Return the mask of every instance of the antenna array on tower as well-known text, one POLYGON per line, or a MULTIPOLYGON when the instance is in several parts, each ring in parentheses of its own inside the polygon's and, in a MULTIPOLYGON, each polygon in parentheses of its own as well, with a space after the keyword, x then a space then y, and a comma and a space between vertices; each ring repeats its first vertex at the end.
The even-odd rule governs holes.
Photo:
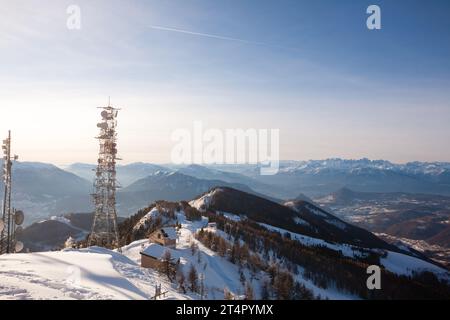
POLYGON ((108 107, 103 107, 101 113, 102 121, 96 125, 100 129, 100 133, 97 138, 100 144, 98 162, 94 184, 93 202, 95 207, 94 222, 93 220, 92 231, 89 237, 88 243, 90 246, 95 245, 112 249, 119 246, 116 205, 116 192, 117 188, 116 171, 117 149, 117 135, 116 131, 118 110, 108 105, 108 107))

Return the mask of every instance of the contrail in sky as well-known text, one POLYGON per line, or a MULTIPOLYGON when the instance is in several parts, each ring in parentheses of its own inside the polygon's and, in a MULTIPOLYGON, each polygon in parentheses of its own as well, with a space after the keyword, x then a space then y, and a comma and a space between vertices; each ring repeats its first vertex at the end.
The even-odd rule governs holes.
POLYGON ((191 35, 197 36, 217 39, 222 40, 239 42, 248 44, 259 45, 284 49, 296 50, 298 49, 281 46, 269 44, 268 43, 251 41, 243 39, 236 38, 218 35, 213 34, 203 33, 186 30, 161 26, 151 25, 150 28, 157 30, 161 30, 165 31, 176 32, 191 35))

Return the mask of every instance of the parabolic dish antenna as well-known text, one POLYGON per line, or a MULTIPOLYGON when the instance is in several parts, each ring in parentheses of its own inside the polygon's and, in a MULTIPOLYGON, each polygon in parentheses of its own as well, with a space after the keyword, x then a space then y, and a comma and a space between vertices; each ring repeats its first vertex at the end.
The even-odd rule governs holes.
POLYGON ((17 210, 19 211, 16 211, 14 216, 15 222, 15 224, 20 226, 21 225, 23 224, 24 220, 24 215, 23 211, 17 210))
POLYGON ((16 234, 21 234, 23 231, 23 227, 21 226, 17 226, 15 230, 15 234, 18 235, 16 234))
POLYGON ((15 244, 15 252, 21 252, 23 250, 24 246, 24 245, 21 241, 17 241, 15 244))

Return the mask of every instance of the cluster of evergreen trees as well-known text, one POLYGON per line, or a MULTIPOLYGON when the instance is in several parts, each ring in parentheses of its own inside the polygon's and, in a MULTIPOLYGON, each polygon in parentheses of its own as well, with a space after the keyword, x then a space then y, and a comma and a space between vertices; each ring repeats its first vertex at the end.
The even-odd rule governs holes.
POLYGON ((301 299, 305 300, 314 299, 313 293, 301 284, 295 281, 290 270, 283 270, 278 263, 270 264, 262 260, 259 254, 250 252, 248 245, 246 243, 242 244, 236 237, 231 243, 216 233, 202 229, 196 234, 196 238, 205 246, 216 252, 222 257, 226 258, 232 263, 237 265, 240 269, 240 279, 245 291, 245 298, 249 300, 253 300, 254 294, 253 289, 251 285, 251 281, 247 281, 242 270, 243 267, 250 269, 252 279, 255 279, 260 271, 263 271, 269 275, 268 279, 264 281, 260 295, 262 299, 271 299, 284 300, 301 299))
MULTIPOLYGON (((166 276, 170 282, 176 282, 178 285, 178 290, 185 294, 189 291, 190 292, 199 294, 202 299, 207 295, 207 291, 204 282, 205 278, 199 275, 197 270, 193 264, 191 264, 187 273, 187 274, 184 273, 183 268, 179 261, 174 262, 170 252, 167 250, 163 255, 161 259, 161 263, 158 269, 159 273, 166 276)), ((199 263, 201 262, 200 253, 195 246, 192 246, 192 255, 198 254, 199 263)))
MULTIPOLYGON (((207 216, 212 222, 216 222, 218 229, 225 231, 233 235, 234 241, 242 240, 250 250, 261 255, 264 261, 270 261, 270 256, 274 254, 276 258, 284 261, 284 265, 288 270, 292 270, 299 266, 303 269, 303 275, 306 279, 310 279, 316 286, 323 288, 334 288, 367 299, 444 299, 450 297, 450 286, 444 281, 439 279, 432 273, 413 274, 412 276, 399 276, 382 268, 382 290, 369 290, 366 285, 367 277, 367 266, 372 265, 381 265, 380 260, 383 254, 368 250, 360 257, 346 257, 341 253, 323 246, 306 246, 297 241, 279 233, 270 231, 249 219, 244 219, 240 221, 231 221, 225 217, 214 212, 207 212, 202 214, 207 216)), ((220 240, 216 238, 215 245, 221 248, 220 240)))
POLYGON ((188 271, 186 276, 181 265, 178 265, 176 271, 175 275, 175 279, 178 285, 178 290, 183 293, 186 294, 188 291, 194 293, 199 294, 202 299, 207 296, 207 290, 204 284, 205 280, 203 275, 199 276, 199 274, 197 270, 193 264, 191 264, 188 271))

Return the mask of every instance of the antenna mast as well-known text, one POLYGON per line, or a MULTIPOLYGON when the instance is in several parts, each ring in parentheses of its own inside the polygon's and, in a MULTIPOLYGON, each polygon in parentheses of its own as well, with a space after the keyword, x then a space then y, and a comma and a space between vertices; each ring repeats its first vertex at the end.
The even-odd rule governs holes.
POLYGON ((117 134, 116 132, 118 109, 111 107, 108 102, 108 107, 102 107, 101 117, 102 121, 96 125, 100 130, 100 134, 97 138, 100 144, 98 162, 94 184, 93 202, 95 207, 94 219, 91 233, 88 240, 88 246, 96 245, 112 249, 116 247, 120 249, 119 242, 117 222, 116 199, 116 189, 118 188, 116 178, 116 160, 120 160, 117 156, 117 134))
POLYGON ((11 156, 11 131, 8 131, 8 137, 3 142, 2 149, 4 154, 3 159, 3 171, 4 195, 2 213, 2 217, 0 220, 0 255, 5 253, 20 252, 23 248, 23 244, 20 242, 16 242, 15 237, 16 225, 21 225, 23 222, 24 216, 22 211, 17 211, 11 207, 12 177, 12 167, 13 161, 18 160, 18 155, 11 156))

